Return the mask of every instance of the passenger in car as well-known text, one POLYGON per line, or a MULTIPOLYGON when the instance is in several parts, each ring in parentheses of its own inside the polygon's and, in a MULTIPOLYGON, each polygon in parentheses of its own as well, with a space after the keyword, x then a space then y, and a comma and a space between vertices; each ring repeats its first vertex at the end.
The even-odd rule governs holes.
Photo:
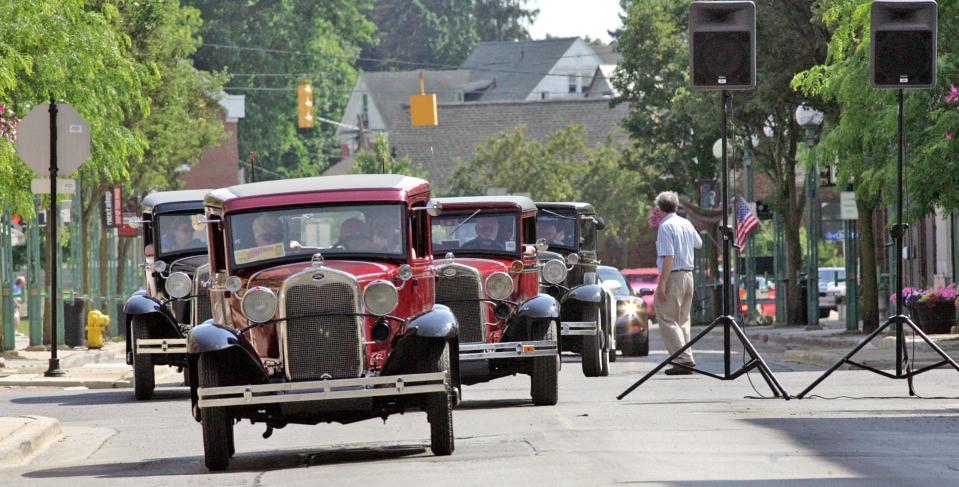
POLYGON ((263 214, 256 217, 252 223, 255 245, 259 247, 280 243, 282 243, 284 239, 281 222, 275 216, 268 214, 263 214))
POLYGON ((484 249, 495 250, 504 250, 504 245, 498 240, 499 230, 499 222, 497 217, 493 216, 477 217, 475 225, 476 238, 463 244, 464 248, 484 249))

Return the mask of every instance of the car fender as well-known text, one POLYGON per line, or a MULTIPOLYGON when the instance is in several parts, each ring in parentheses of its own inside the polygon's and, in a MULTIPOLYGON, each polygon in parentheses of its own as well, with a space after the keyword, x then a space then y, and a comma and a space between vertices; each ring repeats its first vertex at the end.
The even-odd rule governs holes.
POLYGON ((532 319, 536 320, 549 319, 558 319, 560 315, 559 309, 559 304, 555 298, 547 294, 540 294, 532 298, 519 304, 516 309, 511 319, 532 319))
POLYGON ((413 318, 407 326, 407 335, 416 336, 426 338, 442 338, 450 340, 455 339, 458 335, 458 322, 449 307, 441 304, 435 304, 432 309, 413 318))
POLYGON ((135 317, 152 315, 156 319, 151 322, 151 334, 159 338, 182 338, 183 335, 178 324, 169 309, 156 299, 138 291, 127 300, 124 307, 125 321, 124 325, 126 341, 126 356, 128 364, 132 364, 132 322, 135 317))
POLYGON ((568 293, 562 299, 561 304, 564 304, 569 301, 578 301, 582 303, 589 303, 600 304, 604 302, 606 292, 600 285, 592 284, 585 284, 570 289, 568 293))
POLYGON ((212 356, 226 364, 225 368, 231 372, 224 382, 223 386, 269 383, 269 375, 252 346, 245 337, 234 329, 215 324, 210 319, 195 327, 189 333, 187 344, 188 354, 188 372, 190 376, 190 389, 194 418, 200 422, 199 410, 196 406, 198 399, 197 389, 199 385, 198 363, 201 356, 212 356))

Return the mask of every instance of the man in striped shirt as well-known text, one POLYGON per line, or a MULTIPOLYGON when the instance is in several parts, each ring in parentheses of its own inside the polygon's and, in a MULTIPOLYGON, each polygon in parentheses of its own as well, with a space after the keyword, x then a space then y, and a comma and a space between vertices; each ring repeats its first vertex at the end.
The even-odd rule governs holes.
MULTIPOLYGON (((668 191, 660 193, 654 203, 665 216, 659 224, 656 243, 657 253, 657 265, 660 275, 655 295, 655 307, 657 311, 657 320, 663 340, 671 355, 684 346, 690 339, 690 314, 694 288, 692 271, 694 267, 694 249, 702 248, 702 241, 698 233, 690 222, 676 213, 679 203, 677 193, 668 191)), ((679 362, 690 367, 695 365, 691 349, 687 349, 675 359, 679 362)), ((674 366, 664 372, 668 375, 684 375, 691 374, 690 370, 680 367, 674 366)))

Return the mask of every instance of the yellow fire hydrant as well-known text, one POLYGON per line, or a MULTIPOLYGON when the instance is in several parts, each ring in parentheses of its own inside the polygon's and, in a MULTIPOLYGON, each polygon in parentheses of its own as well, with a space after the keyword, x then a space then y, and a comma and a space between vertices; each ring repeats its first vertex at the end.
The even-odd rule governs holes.
POLYGON ((87 316, 86 328, 87 336, 87 348, 92 349, 98 349, 103 347, 103 333, 109 325, 111 320, 109 316, 102 313, 98 310, 91 310, 87 316))

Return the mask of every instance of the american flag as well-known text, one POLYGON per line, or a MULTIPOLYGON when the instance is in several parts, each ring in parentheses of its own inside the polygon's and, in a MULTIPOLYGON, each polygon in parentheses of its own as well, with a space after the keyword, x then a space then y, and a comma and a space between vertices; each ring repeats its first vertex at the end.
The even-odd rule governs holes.
POLYGON ((744 198, 739 198, 737 202, 737 231, 734 246, 738 249, 744 249, 748 236, 759 226, 759 221, 750 209, 744 198))

